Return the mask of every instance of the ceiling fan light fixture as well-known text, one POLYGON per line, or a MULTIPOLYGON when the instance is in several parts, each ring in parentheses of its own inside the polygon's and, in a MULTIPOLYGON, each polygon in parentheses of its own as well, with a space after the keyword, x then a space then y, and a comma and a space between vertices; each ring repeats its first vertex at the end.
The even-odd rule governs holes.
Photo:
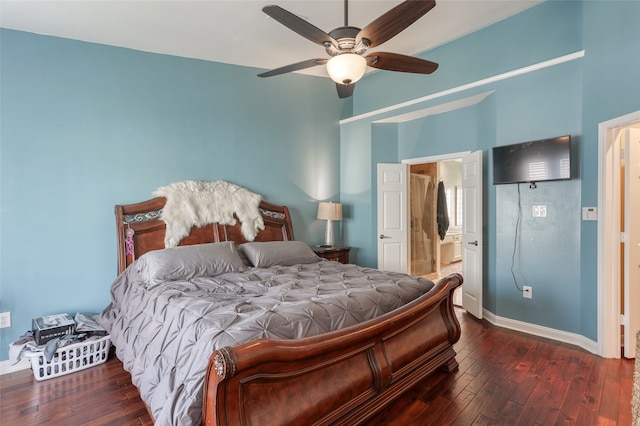
POLYGON ((363 56, 351 53, 344 53, 333 57, 327 62, 327 70, 332 80, 337 83, 346 85, 354 83, 361 79, 365 72, 367 67, 367 61, 363 56))

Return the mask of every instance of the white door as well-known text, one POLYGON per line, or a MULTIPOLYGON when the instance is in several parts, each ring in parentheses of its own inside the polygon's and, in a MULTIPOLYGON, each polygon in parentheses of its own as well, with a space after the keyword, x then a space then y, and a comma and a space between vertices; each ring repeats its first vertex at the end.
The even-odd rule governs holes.
MULTIPOLYGON (((408 191, 408 166, 404 164, 378 164, 377 174, 378 224, 378 269, 407 272, 410 255, 408 246, 408 212, 409 208, 408 191)), ((462 156, 463 202, 463 232, 462 249, 463 269, 462 304, 465 310, 478 318, 482 318, 483 268, 483 237, 482 233, 483 211, 482 150, 462 156)), ((434 162, 453 159, 451 155, 424 158, 424 162, 434 162)))
POLYGON ((626 150, 624 141, 627 136, 627 129, 640 129, 640 110, 599 124, 599 138, 598 170, 599 178, 598 213, 598 354, 606 358, 620 358, 621 336, 625 345, 635 352, 635 344, 622 336, 620 326, 624 325, 623 332, 635 332, 633 328, 638 329, 639 301, 638 287, 639 283, 637 274, 640 270, 640 261, 638 252, 633 250, 640 243, 638 235, 638 224, 623 224, 624 217, 637 220, 640 215, 638 204, 638 170, 636 166, 640 161, 637 156, 637 145, 633 146, 637 138, 637 132, 631 138, 631 146, 626 150), (630 167, 622 170, 625 154, 621 155, 621 151, 626 151, 629 156, 630 167), (629 276, 629 295, 624 294, 624 275, 629 276), (622 230, 629 231, 628 244, 624 244, 622 230), (627 172, 637 180, 625 185, 627 172), (624 246, 630 247, 629 259, 625 259, 624 246), (621 303, 622 299, 628 301, 629 307, 621 303), (622 312, 626 313, 624 321, 620 321, 622 312), (628 171, 635 169, 635 175, 628 171), (630 189, 628 193, 624 192, 626 187, 630 189), (625 197, 625 203, 620 202, 625 197), (631 274, 636 274, 634 279, 631 274))
POLYGON ((462 292, 462 305, 465 310, 476 317, 482 319, 483 305, 482 307, 483 283, 483 237, 482 233, 483 219, 482 210, 483 206, 482 193, 483 189, 482 182, 482 151, 476 151, 462 158, 463 213, 462 236, 463 281, 462 292))
POLYGON ((640 215, 636 212, 640 212, 640 129, 627 128, 626 133, 624 152, 625 173, 624 196, 625 203, 624 208, 624 268, 624 311, 625 315, 624 338, 624 358, 636 358, 636 334, 640 329, 640 215))
POLYGON ((408 241, 408 166, 404 164, 386 164, 382 163, 377 165, 377 209, 378 269, 399 272, 407 273, 409 256, 408 241))

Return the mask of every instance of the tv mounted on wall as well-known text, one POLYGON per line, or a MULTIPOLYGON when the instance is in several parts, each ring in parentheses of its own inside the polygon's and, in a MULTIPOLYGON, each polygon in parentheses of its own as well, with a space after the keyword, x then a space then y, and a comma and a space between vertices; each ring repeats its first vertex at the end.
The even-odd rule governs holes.
POLYGON ((571 137, 567 135, 553 138, 526 142, 509 145, 493 147, 493 184, 528 183, 534 184, 538 182, 560 180, 567 180, 571 178, 571 137))

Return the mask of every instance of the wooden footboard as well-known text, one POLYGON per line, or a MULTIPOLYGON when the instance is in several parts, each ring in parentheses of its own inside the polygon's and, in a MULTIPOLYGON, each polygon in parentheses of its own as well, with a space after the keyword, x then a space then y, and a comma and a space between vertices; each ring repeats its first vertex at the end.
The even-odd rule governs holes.
POLYGON ((215 351, 210 358, 205 384, 203 409, 204 425, 316 425, 332 424, 355 425, 363 422, 378 412, 421 379, 438 369, 451 371, 457 368, 453 344, 459 339, 461 330, 453 309, 453 290, 463 283, 460 274, 452 274, 438 282, 434 289, 409 305, 371 321, 330 333, 297 340, 262 340, 215 351))

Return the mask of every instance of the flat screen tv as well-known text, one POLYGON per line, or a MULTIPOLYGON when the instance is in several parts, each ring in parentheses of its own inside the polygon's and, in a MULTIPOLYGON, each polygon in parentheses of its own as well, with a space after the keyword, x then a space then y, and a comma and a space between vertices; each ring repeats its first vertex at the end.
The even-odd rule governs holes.
POLYGON ((553 138, 493 147, 493 184, 528 183, 559 180, 567 180, 571 178, 571 137, 567 135, 553 138))

